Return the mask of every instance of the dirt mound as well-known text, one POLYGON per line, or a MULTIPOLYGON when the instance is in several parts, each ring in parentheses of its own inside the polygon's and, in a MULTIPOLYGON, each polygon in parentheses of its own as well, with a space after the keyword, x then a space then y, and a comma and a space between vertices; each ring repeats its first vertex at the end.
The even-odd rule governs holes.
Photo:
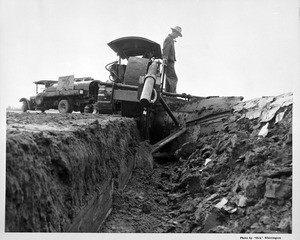
POLYGON ((234 109, 234 114, 223 122, 223 127, 217 131, 203 134, 199 132, 197 141, 187 142, 178 149, 175 154, 177 161, 165 163, 156 162, 155 168, 152 172, 136 171, 125 190, 118 192, 112 213, 102 227, 100 232, 161 232, 194 233, 292 233, 292 227, 292 95, 289 94, 270 98, 263 98, 237 104, 234 109))

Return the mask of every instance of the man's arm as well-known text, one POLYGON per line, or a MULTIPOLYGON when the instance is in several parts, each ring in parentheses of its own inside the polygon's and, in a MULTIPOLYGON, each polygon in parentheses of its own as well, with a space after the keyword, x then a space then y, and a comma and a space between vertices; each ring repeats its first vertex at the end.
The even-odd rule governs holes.
POLYGON ((168 60, 172 44, 171 41, 171 40, 169 37, 165 39, 163 46, 163 59, 167 59, 168 60))

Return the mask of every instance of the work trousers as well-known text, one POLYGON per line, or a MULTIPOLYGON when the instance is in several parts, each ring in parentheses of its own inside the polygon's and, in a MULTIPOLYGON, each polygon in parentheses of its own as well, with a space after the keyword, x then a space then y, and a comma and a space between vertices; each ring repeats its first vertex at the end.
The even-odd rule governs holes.
POLYGON ((166 68, 165 66, 166 76, 166 83, 165 88, 166 92, 176 93, 176 89, 178 80, 175 70, 174 66, 174 62, 170 62, 168 61, 166 68))

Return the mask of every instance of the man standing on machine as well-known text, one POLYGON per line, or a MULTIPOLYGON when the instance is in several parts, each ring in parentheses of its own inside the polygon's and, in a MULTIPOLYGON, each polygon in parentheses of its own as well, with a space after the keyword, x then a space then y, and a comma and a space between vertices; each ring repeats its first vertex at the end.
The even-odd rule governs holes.
POLYGON ((166 79, 165 91, 167 92, 176 93, 176 88, 178 80, 175 70, 174 65, 176 60, 175 53, 175 48, 174 43, 175 39, 179 36, 182 37, 181 31, 182 33, 182 31, 181 27, 177 26, 173 28, 171 28, 172 32, 172 33, 167 36, 163 44, 163 63, 165 67, 166 79))

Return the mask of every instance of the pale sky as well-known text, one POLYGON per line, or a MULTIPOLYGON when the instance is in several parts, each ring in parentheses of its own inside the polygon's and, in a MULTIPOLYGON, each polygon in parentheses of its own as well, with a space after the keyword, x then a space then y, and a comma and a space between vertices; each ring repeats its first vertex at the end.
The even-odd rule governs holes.
POLYGON ((299 80, 299 9, 297 0, 156 0, 149 1, 137 0, 111 0, 107 1, 93 0, 0 0, 0 71, 1 91, 0 104, 6 106, 11 105, 18 106, 20 97, 29 97, 35 94, 35 86, 33 82, 42 79, 52 79, 57 80, 59 76, 72 75, 76 77, 92 77, 98 80, 107 81, 109 73, 103 68, 107 63, 117 60, 116 54, 108 47, 107 43, 117 38, 128 36, 138 36, 148 38, 162 45, 166 36, 171 32, 170 28, 179 25, 182 29, 183 37, 178 39, 175 46, 177 60, 175 67, 179 80, 177 89, 179 93, 187 93, 199 96, 243 96, 247 99, 270 95, 274 96, 294 90, 299 80))

